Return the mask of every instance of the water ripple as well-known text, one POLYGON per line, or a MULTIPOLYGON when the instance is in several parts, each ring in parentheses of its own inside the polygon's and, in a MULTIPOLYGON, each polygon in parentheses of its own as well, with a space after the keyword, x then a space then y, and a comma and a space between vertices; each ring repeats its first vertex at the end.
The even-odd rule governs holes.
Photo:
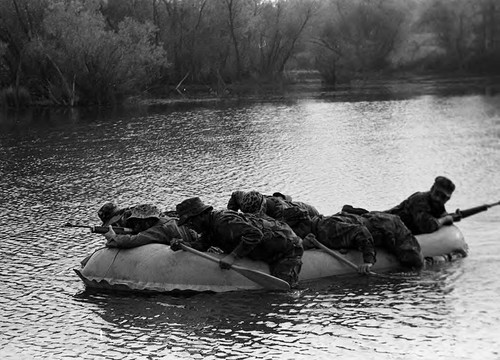
POLYGON ((146 112, 71 121, 62 118, 49 123, 45 119, 9 126, 0 133, 0 149, 7 159, 0 159, 0 240, 0 315, 2 322, 0 353, 3 359, 33 358, 74 359, 116 358, 123 359, 329 359, 333 357, 355 359, 429 359, 494 359, 499 357, 497 335, 500 331, 499 282, 499 214, 494 209, 459 223, 471 247, 471 256, 463 261, 426 270, 419 276, 394 280, 352 276, 323 279, 288 294, 262 293, 199 294, 194 296, 146 295, 89 292, 71 270, 86 256, 105 243, 102 235, 91 234, 88 230, 63 227, 64 223, 99 224, 96 211, 106 200, 115 200, 125 206, 149 201, 168 210, 187 197, 199 196, 207 203, 219 208, 225 207, 232 191, 242 189, 291 194, 295 200, 309 202, 326 214, 337 212, 344 203, 383 210, 417 190, 426 190, 436 175, 442 173, 456 180, 457 190, 448 208, 473 206, 497 200, 499 179, 500 109, 497 103, 481 97, 446 97, 425 96, 403 101, 348 102, 304 101, 284 104, 274 103, 182 110, 153 109, 146 112))

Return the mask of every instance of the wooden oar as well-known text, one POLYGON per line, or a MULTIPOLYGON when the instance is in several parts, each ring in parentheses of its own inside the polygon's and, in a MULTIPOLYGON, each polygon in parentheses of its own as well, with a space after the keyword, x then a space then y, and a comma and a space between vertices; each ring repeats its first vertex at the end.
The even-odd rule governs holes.
POLYGON ((327 253, 335 258, 340 261, 354 269, 358 270, 358 266, 349 260, 345 258, 323 244, 319 242, 316 238, 311 237, 309 240, 314 243, 315 246, 323 250, 327 253))
MULTIPOLYGON (((276 290, 290 290, 290 285, 286 281, 260 271, 251 269, 236 265, 232 265, 231 269, 237 272, 258 284, 267 289, 276 290)), ((205 258, 216 263, 219 263, 219 259, 210 255, 207 253, 196 250, 182 243, 180 245, 182 248, 184 250, 205 258)))
MULTIPOLYGON (((349 260, 345 258, 333 250, 321 243, 314 237, 315 238, 308 239, 313 242, 315 246, 321 249, 333 257, 354 269, 357 271, 358 270, 358 266, 349 260)), ((372 271, 369 271, 368 275, 371 275, 385 277, 384 275, 379 274, 372 271)))

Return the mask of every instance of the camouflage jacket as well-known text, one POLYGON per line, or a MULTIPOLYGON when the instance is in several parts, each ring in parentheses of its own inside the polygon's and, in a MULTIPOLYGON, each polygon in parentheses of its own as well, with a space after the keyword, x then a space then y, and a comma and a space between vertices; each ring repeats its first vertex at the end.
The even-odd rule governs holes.
POLYGON ((191 245, 195 248, 205 251, 212 246, 220 248, 226 253, 232 253, 239 257, 248 257, 252 259, 264 261, 270 264, 275 262, 288 256, 293 256, 297 248, 302 249, 301 239, 285 224, 278 221, 266 219, 260 217, 247 214, 238 213, 231 210, 217 210, 211 212, 210 216, 209 223, 197 243, 191 245))
POLYGON ((373 211, 361 215, 365 222, 365 224, 373 237, 375 246, 380 246, 392 253, 398 254, 404 249, 404 251, 412 251, 417 254, 421 254, 421 249, 420 245, 415 237, 398 216, 382 212, 377 212, 373 211))
POLYGON ((365 263, 375 263, 376 259, 376 253, 373 238, 367 227, 363 225, 364 221, 359 215, 347 214, 342 213, 330 216, 319 215, 312 218, 312 232, 316 237, 319 242, 332 249, 356 249, 363 253, 363 259, 365 263))
POLYGON ((284 200, 278 197, 269 196, 265 198, 266 202, 265 207, 265 213, 271 217, 275 219, 283 220, 283 210, 289 208, 293 207, 297 207, 300 209, 305 210, 310 217, 320 215, 317 209, 311 205, 307 204, 303 202, 295 202, 284 200))
MULTIPOLYGON (((264 195, 265 206, 264 207, 264 214, 269 216, 274 219, 283 220, 283 210, 287 208, 293 207, 297 207, 306 211, 311 217, 319 215, 319 211, 313 206, 302 202, 297 202, 285 200, 279 197, 264 195)), ((228 201, 227 208, 230 210, 236 211, 240 210, 240 205, 243 197, 245 193, 244 191, 234 191, 231 196, 230 200, 228 201)))
POLYGON ((181 238, 187 242, 191 242, 196 241, 198 237, 196 233, 183 226, 177 226, 177 219, 171 218, 160 218, 155 225, 146 230, 134 235, 116 235, 114 239, 107 245, 111 247, 126 248, 131 248, 140 246, 151 243, 161 243, 169 245, 171 240, 175 238, 181 238))
POLYGON ((439 224, 437 219, 447 214, 445 206, 437 206, 431 201, 430 192, 426 192, 417 192, 413 194, 407 199, 400 204, 386 211, 387 213, 399 216, 403 222, 414 235, 427 233, 431 233, 439 229, 439 224))

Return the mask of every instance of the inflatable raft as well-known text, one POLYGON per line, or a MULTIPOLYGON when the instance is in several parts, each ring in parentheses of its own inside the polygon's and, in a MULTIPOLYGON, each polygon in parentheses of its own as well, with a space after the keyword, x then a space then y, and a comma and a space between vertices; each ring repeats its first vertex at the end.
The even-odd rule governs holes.
MULTIPOLYGON (((264 287, 233 270, 221 270, 218 264, 201 256, 185 251, 172 251, 169 246, 162 244, 149 244, 130 249, 102 248, 94 252, 85 262, 81 269, 74 269, 88 288, 122 290, 145 292, 205 291, 220 292, 247 290, 260 290, 264 287)), ((468 248, 463 236, 458 228, 453 225, 444 227, 434 233, 417 236, 425 257, 434 261, 445 261, 453 258, 466 256, 468 248)), ((321 250, 315 249, 306 251, 303 256, 303 264, 299 279, 304 282, 332 276, 354 274, 356 270, 321 250)), ((378 272, 397 270, 399 265, 395 257, 381 249, 377 249, 377 261, 371 270, 378 272)), ((265 263, 242 258, 234 264, 269 274, 269 267, 265 263)), ((342 257, 358 265, 362 261, 362 254, 357 251, 350 251, 342 257)), ((210 254, 211 256, 219 258, 224 255, 210 254)))

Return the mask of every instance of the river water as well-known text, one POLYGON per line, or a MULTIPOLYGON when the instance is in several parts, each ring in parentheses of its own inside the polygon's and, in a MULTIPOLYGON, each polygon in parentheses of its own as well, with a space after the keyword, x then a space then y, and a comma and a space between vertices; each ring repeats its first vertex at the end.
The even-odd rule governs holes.
POLYGON ((67 221, 98 225, 97 209, 107 200, 114 200, 124 206, 148 202, 168 210, 187 197, 200 196, 205 203, 224 208, 233 190, 256 190, 266 193, 279 191, 316 206, 324 214, 336 213, 344 203, 380 211, 392 206, 416 191, 427 191, 436 175, 449 176, 458 187, 447 206, 449 211, 500 201, 500 96, 471 93, 446 95, 429 93, 411 97, 399 96, 342 98, 326 95, 303 98, 286 98, 276 101, 215 104, 185 107, 155 106, 112 112, 59 114, 47 111, 0 115, 0 358, 5 359, 444 359, 499 359, 500 351, 500 205, 458 223, 471 249, 469 258, 424 270, 419 276, 397 280, 355 276, 325 279, 288 293, 259 292, 185 295, 164 294, 150 295, 94 292, 86 290, 72 269, 88 254, 104 244, 103 237, 85 230, 62 227, 67 221))

